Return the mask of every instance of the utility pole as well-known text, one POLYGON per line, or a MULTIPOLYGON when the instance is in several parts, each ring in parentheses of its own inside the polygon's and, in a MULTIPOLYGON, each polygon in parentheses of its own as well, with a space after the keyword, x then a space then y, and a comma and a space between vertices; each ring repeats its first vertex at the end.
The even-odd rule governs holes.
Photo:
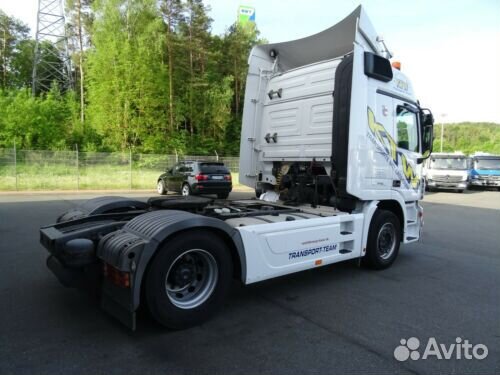
POLYGON ((444 136, 443 138, 444 132, 444 119, 447 115, 448 114, 444 113, 440 115, 441 119, 441 133, 440 150, 441 154, 443 152, 443 148, 444 136))
POLYGON ((38 0, 37 25, 34 59, 32 77, 32 93, 35 95, 42 91, 48 91, 54 81, 58 84, 60 89, 65 90, 73 87, 72 72, 68 49, 68 39, 66 35, 65 18, 63 4, 63 0, 38 0))

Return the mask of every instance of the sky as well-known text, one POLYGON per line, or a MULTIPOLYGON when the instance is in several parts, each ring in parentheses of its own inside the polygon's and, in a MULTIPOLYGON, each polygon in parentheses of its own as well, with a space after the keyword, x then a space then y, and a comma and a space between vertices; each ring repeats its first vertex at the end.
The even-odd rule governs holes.
MULTIPOLYGON (((416 94, 422 105, 432 110, 438 122, 483 121, 500 123, 500 0, 367 0, 361 2, 378 34, 383 36, 395 60, 401 61, 403 72, 411 79, 416 94)), ((345 17, 359 5, 361 1, 343 0, 204 0, 211 8, 210 15, 213 19, 212 32, 221 35, 236 20, 238 5, 254 6, 256 10, 256 22, 262 37, 271 42, 286 41, 304 37, 321 31, 333 25, 345 17)), ((0 0, 0 9, 20 19, 29 25, 34 33, 36 28, 37 0, 0 0)))

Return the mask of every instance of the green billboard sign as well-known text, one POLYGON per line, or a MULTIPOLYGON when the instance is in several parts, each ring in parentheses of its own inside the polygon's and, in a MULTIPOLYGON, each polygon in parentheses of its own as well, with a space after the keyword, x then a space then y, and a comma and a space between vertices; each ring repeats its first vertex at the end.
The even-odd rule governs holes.
POLYGON ((238 9, 238 22, 242 25, 246 25, 250 23, 255 23, 255 8, 247 6, 240 6, 238 9))

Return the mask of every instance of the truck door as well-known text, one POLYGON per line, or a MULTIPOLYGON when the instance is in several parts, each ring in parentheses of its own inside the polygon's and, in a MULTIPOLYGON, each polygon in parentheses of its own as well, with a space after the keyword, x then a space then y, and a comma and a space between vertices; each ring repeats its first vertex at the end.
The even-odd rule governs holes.
POLYGON ((363 174, 371 179, 371 188, 381 190, 391 190, 395 176, 394 168, 388 161, 388 157, 392 158, 392 152, 393 146, 389 140, 394 138, 394 123, 393 98, 389 96, 377 93, 376 96, 375 116, 373 120, 377 125, 377 130, 374 134, 379 140, 382 147, 375 150, 373 163, 366 163, 367 171, 363 174))
POLYGON ((406 202, 419 199, 421 192, 421 182, 422 166, 417 164, 417 159, 421 157, 419 137, 418 108, 415 106, 399 99, 393 99, 394 109, 394 132, 395 142, 397 146, 397 159, 398 159, 395 179, 393 183, 393 189, 401 194, 406 202))

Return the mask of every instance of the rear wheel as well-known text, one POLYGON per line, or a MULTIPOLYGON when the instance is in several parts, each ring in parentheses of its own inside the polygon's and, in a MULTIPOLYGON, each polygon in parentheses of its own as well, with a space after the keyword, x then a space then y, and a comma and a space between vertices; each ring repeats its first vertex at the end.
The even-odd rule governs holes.
POLYGON ((166 190, 165 184, 163 180, 159 180, 157 186, 157 191, 160 195, 164 195, 167 194, 167 188, 166 190))
POLYGON ((399 220, 393 212, 386 210, 377 209, 371 221, 368 237, 367 248, 367 252, 362 262, 369 267, 375 269, 385 269, 392 265, 398 255, 401 238, 401 225, 399 220))
POLYGON ((181 194, 184 196, 188 196, 192 194, 189 185, 190 184, 184 183, 181 190, 181 194))
POLYGON ((233 266, 230 252, 224 242, 209 231, 197 231, 177 236, 163 245, 153 261, 146 277, 146 287, 145 291, 147 303, 152 316, 161 324, 171 329, 182 329, 197 325, 208 319, 222 303, 231 285, 233 266))

